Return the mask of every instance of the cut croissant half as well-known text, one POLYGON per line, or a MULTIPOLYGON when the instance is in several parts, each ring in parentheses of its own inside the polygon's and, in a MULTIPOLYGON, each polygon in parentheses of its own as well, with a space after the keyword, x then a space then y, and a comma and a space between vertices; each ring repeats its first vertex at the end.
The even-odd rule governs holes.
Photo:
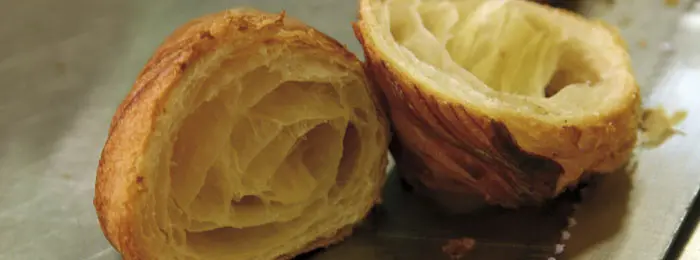
POLYGON ((364 47, 368 66, 387 97, 391 117, 403 151, 392 151, 397 157, 400 170, 408 180, 415 180, 434 191, 481 199, 487 203, 505 206, 536 205, 557 195, 567 187, 577 183, 584 172, 604 173, 613 171, 628 160, 636 143, 636 129, 640 101, 639 90, 630 68, 630 60, 622 41, 615 31, 601 23, 591 21, 572 13, 527 1, 512 0, 360 0, 360 14, 354 30, 364 47))
POLYGON ((378 200, 387 162, 388 122, 375 102, 375 97, 358 59, 341 45, 327 36, 293 19, 252 10, 236 9, 202 17, 186 24, 174 32, 157 50, 137 79, 135 85, 115 114, 98 169, 94 202, 103 232, 116 249, 127 259, 275 259, 286 258, 336 242, 348 235, 351 227, 363 218, 378 200))

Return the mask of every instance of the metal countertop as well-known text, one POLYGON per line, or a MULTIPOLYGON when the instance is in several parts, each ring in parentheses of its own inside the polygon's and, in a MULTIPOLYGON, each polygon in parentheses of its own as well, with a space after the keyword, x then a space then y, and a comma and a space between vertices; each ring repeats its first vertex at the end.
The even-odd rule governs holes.
MULTIPOLYGON (((98 226, 92 202, 95 171, 111 117, 155 47, 176 27, 190 19, 203 14, 237 6, 251 6, 272 12, 283 10, 346 44, 350 50, 360 55, 362 50, 353 35, 350 23, 355 20, 355 1, 347 0, 228 0, 193 1, 161 0, 146 1, 126 0, 91 1, 87 0, 23 0, 0 3, 0 108, 0 259, 69 259, 98 260, 121 259, 104 238, 98 226)), ((637 75, 648 105, 662 104, 670 110, 683 109, 691 112, 680 128, 688 135, 675 137, 663 146, 641 157, 647 161, 639 165, 661 173, 632 179, 632 185, 638 188, 628 199, 633 208, 627 210, 626 220, 617 231, 594 244, 585 244, 574 259, 623 259, 614 256, 656 256, 667 247, 691 201, 700 187, 700 138, 700 47, 700 16, 700 4, 691 0, 683 0, 675 7, 669 7, 661 0, 621 0, 617 3, 603 0, 587 2, 585 11, 619 26, 628 42, 637 75), (623 253, 619 250, 648 250, 646 254, 623 253), (671 158, 668 163, 656 164, 653 158, 671 158), (653 200, 655 204, 638 203, 640 198, 653 200), (658 227, 653 229, 637 229, 641 225, 658 227), (675 164, 669 168, 653 167, 675 164), (658 203, 666 206, 652 209, 658 203), (670 218, 655 218, 665 214, 670 218)), ((700 235, 694 235, 682 259, 700 259, 700 235)))

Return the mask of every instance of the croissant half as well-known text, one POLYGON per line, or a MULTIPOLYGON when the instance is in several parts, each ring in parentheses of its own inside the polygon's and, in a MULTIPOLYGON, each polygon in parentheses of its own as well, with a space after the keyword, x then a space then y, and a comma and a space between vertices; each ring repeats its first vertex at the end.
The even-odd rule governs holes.
POLYGON ((630 60, 622 41, 615 31, 601 23, 591 21, 570 12, 526 1, 514 0, 360 0, 359 20, 355 25, 356 35, 364 47, 367 65, 387 97, 390 115, 400 142, 401 151, 392 149, 404 178, 422 185, 437 194, 454 194, 508 207, 540 203, 555 196, 568 186, 576 184, 585 172, 602 173, 614 171, 628 160, 636 143, 636 129, 640 103, 639 90, 630 68, 630 60))
POLYGON ((388 121, 375 104, 375 96, 358 59, 341 45, 323 34, 291 18, 245 9, 236 9, 210 15, 191 21, 175 31, 157 50, 138 77, 134 86, 114 116, 98 169, 94 202, 104 234, 125 259, 271 259, 286 258, 340 241, 378 200, 387 162, 388 121))

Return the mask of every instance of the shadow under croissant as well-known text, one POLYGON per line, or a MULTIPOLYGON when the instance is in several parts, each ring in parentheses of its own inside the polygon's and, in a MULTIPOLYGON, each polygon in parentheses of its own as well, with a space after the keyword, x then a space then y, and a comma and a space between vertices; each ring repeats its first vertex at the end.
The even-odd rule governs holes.
POLYGON ((573 210, 573 204, 568 197, 552 201, 544 207, 533 207, 510 210, 493 207, 482 208, 469 214, 456 214, 442 210, 433 201, 420 194, 406 190, 395 170, 391 173, 383 194, 384 202, 373 209, 372 213, 355 231, 353 235, 338 245, 298 257, 297 259, 349 259, 365 259, 369 260, 398 259, 403 260, 450 259, 441 249, 449 240, 467 237, 475 239, 476 245, 461 259, 545 259, 552 255, 561 236, 561 230, 567 226, 567 218, 573 210))
POLYGON ((365 221, 355 230, 354 234, 339 245, 300 256, 296 259, 339 259, 365 259, 369 260, 398 259, 402 260, 449 259, 449 256, 442 252, 442 247, 451 239, 471 238, 476 241, 475 245, 462 259, 487 259, 491 260, 520 259, 546 259, 554 254, 557 244, 566 243, 564 259, 568 259, 584 251, 589 247, 613 235, 619 230, 627 210, 627 202, 631 187, 630 174, 623 172, 595 177, 585 181, 577 188, 568 191, 541 207, 528 207, 512 210, 495 207, 482 207, 467 214, 447 211, 441 206, 436 206, 436 202, 415 191, 415 186, 405 182, 393 169, 384 191, 384 203, 374 208, 365 221), (569 241, 562 241, 562 231, 566 230, 575 205, 582 202, 594 207, 578 214, 582 220, 570 231, 573 239, 569 241))
POLYGON ((569 229, 572 239, 566 243, 566 248, 564 251, 564 259, 572 259, 585 252, 594 245, 613 237, 622 227, 628 211, 630 195, 631 190, 633 189, 631 177, 635 169, 619 170, 620 171, 610 174, 597 176, 591 183, 590 187, 586 189, 583 195, 583 202, 577 210, 576 217, 576 225, 569 229))

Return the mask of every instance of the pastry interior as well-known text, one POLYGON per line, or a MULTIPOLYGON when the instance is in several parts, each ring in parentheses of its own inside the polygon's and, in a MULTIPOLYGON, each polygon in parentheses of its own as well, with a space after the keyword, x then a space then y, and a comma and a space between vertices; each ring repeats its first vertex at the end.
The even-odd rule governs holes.
POLYGON ((374 42, 389 58, 389 62, 417 80, 421 87, 447 100, 462 103, 466 101, 486 114, 498 115, 507 114, 522 114, 553 123, 559 123, 584 120, 597 112, 609 111, 616 105, 614 101, 630 93, 623 87, 628 79, 626 53, 619 46, 620 42, 605 26, 585 20, 564 11, 521 0, 377 0, 368 2, 362 11, 372 15, 362 16, 372 28, 371 32, 374 42))
POLYGON ((181 81, 172 91, 157 122, 156 131, 143 158, 144 171, 153 173, 146 183, 147 194, 141 203, 134 203, 143 215, 141 228, 151 250, 162 259, 271 259, 307 250, 314 242, 325 246, 341 229, 360 221, 375 202, 384 172, 387 134, 367 89, 367 83, 357 62, 352 70, 333 63, 327 56, 336 54, 293 49, 281 46, 253 45, 246 49, 221 47, 191 67, 181 81))

